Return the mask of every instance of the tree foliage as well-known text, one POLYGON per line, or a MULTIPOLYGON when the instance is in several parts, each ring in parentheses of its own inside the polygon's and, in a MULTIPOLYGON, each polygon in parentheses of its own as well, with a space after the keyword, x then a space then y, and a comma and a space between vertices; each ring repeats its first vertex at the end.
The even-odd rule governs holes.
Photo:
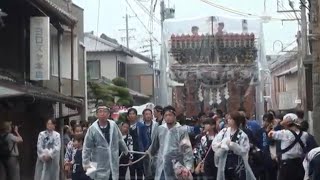
POLYGON ((127 87, 128 85, 127 81, 123 78, 121 77, 117 77, 118 78, 114 78, 112 81, 113 84, 117 86, 123 87, 127 87))
POLYGON ((88 86, 90 87, 91 93, 91 98, 94 98, 96 101, 96 105, 99 101, 103 101, 107 106, 119 105, 122 106, 126 106, 128 107, 133 105, 133 98, 129 92, 128 88, 126 87, 127 83, 123 78, 116 78, 111 81, 116 84, 108 83, 104 83, 88 82, 88 86))

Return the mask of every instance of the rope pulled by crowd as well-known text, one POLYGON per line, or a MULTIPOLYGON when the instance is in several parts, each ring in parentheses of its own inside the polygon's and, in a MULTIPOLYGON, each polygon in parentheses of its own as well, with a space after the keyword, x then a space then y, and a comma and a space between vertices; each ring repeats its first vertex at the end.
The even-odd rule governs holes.
MULTIPOLYGON (((131 151, 128 151, 128 153, 137 154, 144 155, 135 161, 125 164, 119 164, 120 167, 123 167, 132 165, 137 163, 142 160, 147 156, 148 156, 148 153, 146 152, 131 151)), ((123 151, 119 157, 120 158, 122 157, 123 153, 123 151)))

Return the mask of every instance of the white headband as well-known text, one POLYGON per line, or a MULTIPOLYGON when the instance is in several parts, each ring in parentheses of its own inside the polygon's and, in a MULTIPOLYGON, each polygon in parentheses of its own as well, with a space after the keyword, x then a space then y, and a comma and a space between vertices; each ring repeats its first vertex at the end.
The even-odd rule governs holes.
POLYGON ((106 106, 99 106, 98 105, 97 110, 101 109, 105 109, 109 110, 110 109, 106 106))

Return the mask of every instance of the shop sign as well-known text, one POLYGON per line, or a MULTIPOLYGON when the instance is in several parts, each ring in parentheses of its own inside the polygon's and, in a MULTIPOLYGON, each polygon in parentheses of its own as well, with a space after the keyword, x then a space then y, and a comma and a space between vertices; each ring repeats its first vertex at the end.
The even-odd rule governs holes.
POLYGON ((30 20, 30 80, 40 81, 41 80, 50 80, 50 41, 50 22, 49 17, 31 17, 30 20))

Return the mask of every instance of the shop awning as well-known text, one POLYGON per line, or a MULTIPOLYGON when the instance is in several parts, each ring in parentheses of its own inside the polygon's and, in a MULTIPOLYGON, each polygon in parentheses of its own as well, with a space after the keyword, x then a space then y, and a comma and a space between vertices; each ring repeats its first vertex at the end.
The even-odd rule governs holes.
POLYGON ((20 96, 25 94, 25 93, 21 91, 13 90, 13 89, 1 86, 0 87, 0 98, 10 97, 15 96, 20 96))
POLYGON ((296 73, 298 70, 298 66, 297 65, 293 67, 280 73, 276 75, 277 77, 286 75, 296 73))
POLYGON ((49 101, 62 103, 68 106, 70 106, 74 108, 80 108, 80 110, 83 106, 83 101, 79 99, 70 97, 44 87, 35 86, 29 83, 23 84, 17 82, 0 79, 0 98, 3 98, 23 96, 32 97, 49 101))

